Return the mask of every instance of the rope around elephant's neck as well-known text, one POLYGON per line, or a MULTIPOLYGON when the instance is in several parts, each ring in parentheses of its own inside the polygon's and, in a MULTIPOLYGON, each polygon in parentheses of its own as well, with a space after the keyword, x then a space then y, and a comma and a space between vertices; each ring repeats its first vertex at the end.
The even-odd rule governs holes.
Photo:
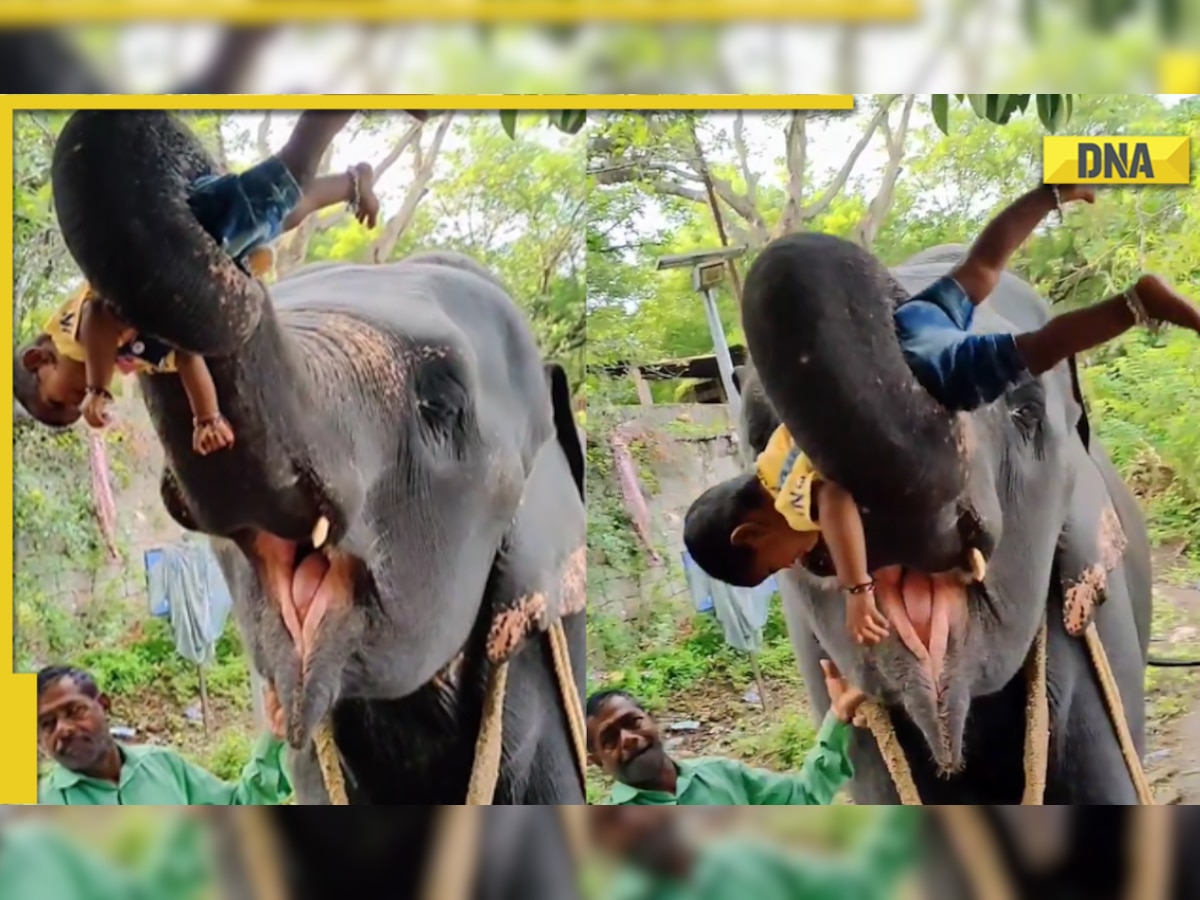
POLYGON ((1096 626, 1094 622, 1085 630, 1085 641, 1099 681, 1109 715, 1116 731, 1121 751, 1141 805, 1154 805, 1154 797, 1131 735, 1117 684, 1096 626))
MULTIPOLYGON (((467 805, 490 805, 493 800, 501 766, 503 735, 503 709, 508 673, 508 663, 504 662, 495 667, 490 674, 466 799, 467 805)), ((560 619, 548 626, 548 637, 558 688, 567 720, 573 754, 578 768, 582 787, 586 786, 586 727, 574 680, 564 627, 560 619)), ((338 752, 334 740, 331 717, 324 721, 314 736, 315 749, 326 790, 332 805, 349 805, 338 752)))

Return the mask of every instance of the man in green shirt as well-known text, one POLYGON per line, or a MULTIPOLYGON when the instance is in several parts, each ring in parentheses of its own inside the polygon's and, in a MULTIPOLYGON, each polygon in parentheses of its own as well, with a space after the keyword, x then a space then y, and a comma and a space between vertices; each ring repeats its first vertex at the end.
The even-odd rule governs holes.
POLYGON ((849 687, 832 662, 824 659, 821 664, 832 703, 813 746, 797 774, 778 774, 755 768, 733 759, 713 758, 674 760, 667 753, 655 721, 632 696, 620 691, 601 691, 589 697, 586 710, 589 759, 617 782, 606 805, 828 805, 854 772, 848 755, 851 724, 865 697, 861 690, 849 687))
POLYGON ((921 820, 920 810, 899 806, 878 808, 877 817, 852 853, 841 859, 816 857, 784 849, 761 839, 724 836, 696 846, 687 839, 679 815, 662 808, 594 807, 589 818, 594 845, 624 865, 603 900, 794 900, 894 900, 902 878, 918 861, 921 820))
POLYGON ((267 707, 273 733, 262 736, 238 782, 228 783, 189 762, 172 750, 163 747, 121 745, 111 736, 108 720, 110 704, 90 674, 76 668, 53 666, 38 672, 38 731, 40 748, 55 761, 53 767, 39 785, 39 805, 277 805, 291 794, 291 782, 282 764, 286 745, 280 738, 283 717, 277 697, 268 689, 267 707))
POLYGON ((172 815, 165 828, 160 829, 143 865, 136 869, 125 868, 105 858, 42 815, 31 821, 6 823, 0 831, 0 897, 13 900, 199 900, 214 884, 213 861, 200 824, 193 815, 172 815))

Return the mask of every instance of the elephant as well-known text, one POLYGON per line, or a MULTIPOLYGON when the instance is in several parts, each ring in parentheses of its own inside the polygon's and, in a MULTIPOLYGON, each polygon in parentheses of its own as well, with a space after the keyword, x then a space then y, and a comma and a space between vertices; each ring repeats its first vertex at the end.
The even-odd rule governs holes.
MULTIPOLYGON (((968 413, 950 414, 919 385, 901 355, 892 316, 894 306, 950 271, 966 252, 964 245, 935 246, 890 270, 859 246, 827 234, 785 235, 766 247, 749 267, 741 315, 751 357, 740 373, 744 406, 739 428, 742 442, 757 454, 782 420, 821 473, 847 487, 861 508, 871 572, 893 564, 905 567, 904 597, 899 611, 929 655, 921 662, 896 628, 874 649, 855 644, 845 627, 845 603, 823 541, 805 561, 778 575, 791 640, 816 714, 830 707, 818 662, 827 657, 888 709, 923 802, 929 804, 1020 804, 1027 681, 1022 668, 1044 618, 1047 622, 1047 676, 1051 727, 1046 804, 1126 804, 1136 802, 1135 790, 1079 630, 1093 620, 1108 654, 1137 753, 1144 753, 1144 683, 1152 599, 1149 543, 1143 515, 1090 427, 1073 359, 1035 379, 1027 376, 997 401, 968 413), (961 587, 938 587, 921 573, 943 573, 959 565, 968 547, 980 550, 987 564, 984 579, 961 587), (771 339, 780 332, 794 337, 786 346, 771 339)), ((1048 321, 1049 306, 1027 282, 1007 271, 993 294, 979 307, 973 327, 978 332, 1024 331, 1048 321)), ((899 797, 871 733, 859 729, 852 739, 852 796, 857 803, 894 804, 899 797)))
POLYGON ((67 247, 92 284, 140 332, 205 356, 236 443, 206 457, 192 451, 192 417, 179 378, 139 375, 140 390, 165 454, 161 491, 166 510, 183 528, 209 535, 235 600, 234 613, 255 668, 275 685, 286 716, 297 800, 306 806, 327 802, 312 735, 330 717, 351 804, 461 804, 466 796, 490 676, 507 661, 501 765, 494 803, 583 804, 584 789, 562 703, 580 703, 584 688, 584 459, 563 368, 543 361, 523 313, 494 274, 464 255, 430 252, 381 266, 328 263, 297 270, 268 289, 242 272, 198 225, 187 207, 186 185, 215 165, 179 118, 163 112, 76 112, 58 138, 52 169, 55 208, 67 247), (538 637, 556 621, 565 627, 574 691, 560 691, 550 648, 538 637))

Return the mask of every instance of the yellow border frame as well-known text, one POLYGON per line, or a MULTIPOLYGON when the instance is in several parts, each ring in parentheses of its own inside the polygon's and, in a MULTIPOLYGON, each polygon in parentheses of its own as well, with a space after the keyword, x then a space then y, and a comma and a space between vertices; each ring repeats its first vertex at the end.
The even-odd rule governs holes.
POLYGON ((337 4, 321 0, 292 0, 285 4, 253 0, 218 0, 202 4, 138 0, 60 0, 39 3, 15 2, 0 4, 0 25, 73 25, 81 23, 126 23, 140 21, 201 22, 222 21, 233 24, 278 24, 282 21, 343 23, 350 21, 396 24, 460 23, 525 24, 637 23, 832 22, 882 23, 915 22, 921 10, 918 0, 747 0, 738 4, 719 0, 479 0, 454 0, 435 5, 421 0, 343 0, 337 4))
MULTIPOLYGON (((11 298, 13 285, 13 112, 90 109, 158 109, 202 111, 337 109, 393 110, 418 109, 490 110, 507 109, 526 111, 576 109, 599 110, 781 110, 810 109, 853 110, 853 95, 556 95, 95 95, 0 95, 0 237, 6 250, 0 254, 0 283, 7 285, 11 298)), ((11 368, 0 366, 6 376, 0 412, 6 434, 0 436, 0 569, 0 723, 0 804, 36 804, 37 785, 36 688, 34 675, 13 675, 14 620, 13 419, 11 368)), ((12 346, 12 317, 7 316, 2 323, 9 340, 3 346, 12 346)))

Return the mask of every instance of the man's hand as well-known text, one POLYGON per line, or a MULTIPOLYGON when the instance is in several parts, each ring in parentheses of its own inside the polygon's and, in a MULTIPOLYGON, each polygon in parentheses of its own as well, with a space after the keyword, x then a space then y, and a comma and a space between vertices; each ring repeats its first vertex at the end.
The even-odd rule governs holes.
POLYGON ((106 393, 96 391, 87 393, 81 408, 82 414, 88 424, 95 428, 103 428, 111 424, 113 418, 110 409, 112 397, 106 393))
POLYGON ((270 733, 279 740, 285 740, 286 732, 286 723, 283 709, 273 684, 268 681, 264 693, 264 706, 270 733))
POLYGON ((831 700, 831 709, 840 721, 848 724, 852 724, 859 708, 866 699, 865 693, 859 689, 850 687, 835 665, 831 660, 821 660, 820 664, 825 678, 826 687, 831 700))

